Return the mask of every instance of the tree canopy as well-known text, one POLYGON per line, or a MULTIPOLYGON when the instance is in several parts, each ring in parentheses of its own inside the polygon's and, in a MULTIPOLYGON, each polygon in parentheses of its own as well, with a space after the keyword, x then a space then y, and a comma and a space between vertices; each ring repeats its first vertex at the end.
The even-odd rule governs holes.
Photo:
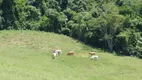
POLYGON ((37 30, 49 32, 54 32, 72 37, 92 46, 99 47, 111 52, 114 51, 122 54, 129 55, 137 56, 141 58, 142 58, 142 0, 0 0, 0 30, 5 30, 3 29, 11 30, 9 29, 23 30, 27 29, 32 30, 37 30))

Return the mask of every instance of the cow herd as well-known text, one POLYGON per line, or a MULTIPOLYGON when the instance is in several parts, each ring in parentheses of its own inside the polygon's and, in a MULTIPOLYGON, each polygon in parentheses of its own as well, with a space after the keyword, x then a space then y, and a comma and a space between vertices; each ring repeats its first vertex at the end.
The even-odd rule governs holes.
MULTIPOLYGON (((58 50, 54 50, 52 54, 52 59, 54 59, 58 56, 62 54, 62 50, 56 49, 58 50)), ((93 60, 98 60, 98 55, 97 57, 96 52, 89 52, 90 57, 91 55, 90 59, 93 60)), ((66 54, 69 56, 71 56, 75 55, 75 52, 74 51, 70 51, 66 54)))

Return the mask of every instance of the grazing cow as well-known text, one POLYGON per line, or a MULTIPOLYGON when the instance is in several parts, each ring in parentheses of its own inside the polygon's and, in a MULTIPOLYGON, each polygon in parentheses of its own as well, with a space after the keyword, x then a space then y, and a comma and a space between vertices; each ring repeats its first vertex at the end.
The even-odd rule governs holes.
POLYGON ((57 53, 52 53, 52 59, 55 59, 57 55, 57 53))
POLYGON ((72 55, 72 56, 76 53, 73 51, 69 51, 67 55, 72 55))
POLYGON ((96 52, 89 52, 89 53, 91 56, 96 54, 96 52))
POLYGON ((62 52, 62 50, 54 50, 53 53, 57 53, 59 56, 62 52))
POLYGON ((91 58, 91 60, 98 60, 98 56, 97 55, 93 55, 89 58, 91 58))

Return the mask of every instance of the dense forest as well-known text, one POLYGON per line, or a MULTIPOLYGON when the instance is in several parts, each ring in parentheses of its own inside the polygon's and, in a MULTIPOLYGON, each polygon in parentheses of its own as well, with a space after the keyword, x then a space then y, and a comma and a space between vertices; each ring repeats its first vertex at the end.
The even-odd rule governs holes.
POLYGON ((0 30, 9 30, 13 29, 18 30, 36 30, 49 32, 53 32, 66 35, 74 38, 92 46, 93 46, 104 49, 111 52, 116 51, 114 52, 120 53, 125 55, 129 55, 136 56, 142 58, 142 0, 0 0, 0 30))

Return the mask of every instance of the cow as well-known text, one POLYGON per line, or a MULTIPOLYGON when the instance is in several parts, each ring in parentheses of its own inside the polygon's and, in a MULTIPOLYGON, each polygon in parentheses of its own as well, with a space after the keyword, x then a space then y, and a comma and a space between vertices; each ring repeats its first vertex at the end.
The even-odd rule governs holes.
POLYGON ((96 52, 89 52, 89 53, 91 56, 96 54, 96 52))
POLYGON ((62 52, 62 50, 56 49, 58 50, 54 50, 53 53, 57 53, 57 55, 60 55, 62 52))
POLYGON ((66 54, 69 55, 73 56, 75 53, 74 51, 70 51, 66 54))
POLYGON ((54 52, 53 54, 52 52, 52 59, 55 59, 56 58, 58 54, 54 52))
POLYGON ((91 58, 91 60, 98 60, 98 56, 97 55, 93 55, 89 58, 91 58))

